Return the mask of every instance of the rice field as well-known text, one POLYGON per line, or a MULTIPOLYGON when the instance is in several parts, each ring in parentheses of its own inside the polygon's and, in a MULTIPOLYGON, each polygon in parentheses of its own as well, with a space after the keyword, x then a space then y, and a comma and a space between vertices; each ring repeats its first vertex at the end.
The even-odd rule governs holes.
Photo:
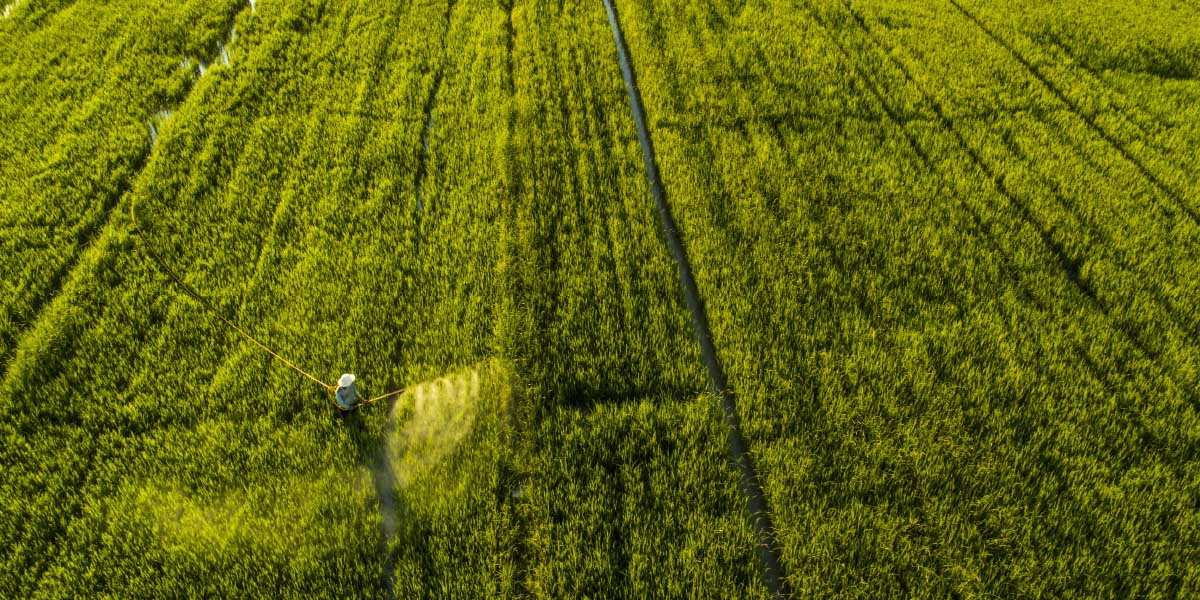
POLYGON ((1200 162, 1200 7, 1166 0, 1015 0, 457 0, 391 4, 313 0, 23 0, 6 5, 0 25, 0 591, 3 598, 1045 598, 1185 598, 1200 595, 1200 162), (326 385, 351 372, 368 404, 341 416, 326 385))

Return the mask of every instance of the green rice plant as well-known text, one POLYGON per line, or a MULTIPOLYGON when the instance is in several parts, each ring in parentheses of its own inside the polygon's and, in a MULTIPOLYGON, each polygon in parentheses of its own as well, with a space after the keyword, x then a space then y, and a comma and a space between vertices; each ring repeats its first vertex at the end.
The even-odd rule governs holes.
POLYGON ((62 286, 83 249, 92 243, 110 220, 114 209, 144 164, 149 147, 146 117, 182 97, 190 78, 179 66, 182 57, 199 51, 224 31, 240 4, 227 0, 220 2, 148 3, 76 3, 48 20, 46 26, 26 30, 18 24, 33 18, 28 7, 4 26, 13 29, 0 43, 5 83, 0 110, 0 152, 6 157, 0 168, 0 225, 3 229, 0 265, 5 299, 0 304, 0 362, 10 361, 18 339, 62 286))
POLYGON ((1143 150, 1132 141, 1124 157, 1109 121, 1067 104, 1010 52, 951 6, 886 3, 811 2, 797 12, 769 2, 740 8, 695 5, 667 12, 648 2, 620 2, 654 133, 660 165, 741 413, 796 594, 823 597, 1030 595, 1171 596, 1194 588, 1189 551, 1171 541, 1193 538, 1186 508, 1198 490, 1186 467, 1194 434, 1194 353, 1188 352, 1194 318, 1174 294, 1190 285, 1192 223, 1150 174, 1171 182, 1169 171, 1135 166, 1143 150))

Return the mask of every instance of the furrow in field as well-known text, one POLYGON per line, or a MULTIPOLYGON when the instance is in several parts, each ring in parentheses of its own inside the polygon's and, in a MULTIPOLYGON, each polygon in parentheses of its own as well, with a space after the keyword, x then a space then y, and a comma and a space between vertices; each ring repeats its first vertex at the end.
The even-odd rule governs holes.
POLYGON ((1098 136, 1129 163, 1136 168, 1138 172, 1157 188, 1196 225, 1200 227, 1200 215, 1174 186, 1169 184, 1147 167, 1145 162, 1133 153, 1128 145, 1115 137, 1097 122, 1095 117, 1082 111, 1079 104, 1070 97, 1036 65, 986 23, 956 0, 948 0, 951 5, 993 41, 1001 46, 1048 90, 1082 120, 1094 134, 1098 136))
POLYGON ((779 558, 769 511, 760 487, 739 422, 734 392, 729 388, 718 359, 702 301, 693 276, 686 251, 679 236, 666 199, 632 64, 620 25, 619 18, 612 0, 604 0, 633 117, 636 126, 646 174, 659 219, 660 226, 677 269, 686 305, 690 315, 693 332, 700 346, 712 393, 720 400, 724 412, 731 457, 739 473, 739 481, 758 540, 757 548, 767 586, 775 597, 789 597, 786 576, 779 558))
POLYGON ((415 209, 417 213, 418 231, 419 236, 420 214, 424 209, 423 187, 427 169, 427 162, 429 158, 430 140, 430 134, 434 126, 434 108, 443 77, 440 71, 435 77, 432 89, 424 107, 425 126, 422 130, 420 142, 421 146, 417 170, 414 176, 414 188, 416 199, 415 209))
POLYGON ((4 241, 3 287, 9 292, 0 307, 0 369, 7 372, 18 343, 75 268, 79 256, 112 221, 112 213, 144 165, 149 151, 143 121, 163 98, 176 98, 187 93, 173 55, 205 43, 227 20, 233 9, 228 2, 202 12, 203 16, 184 33, 166 23, 177 14, 198 8, 187 2, 165 12, 152 7, 77 7, 55 18, 47 29, 8 39, 1 46, 18 54, 6 68, 20 73, 41 57, 79 75, 68 79, 51 72, 0 92, 5 100, 0 118, 6 124, 0 137, 0 153, 12 156, 0 168, 4 202, 0 202, 0 213, 7 224, 46 223, 48 229, 16 229, 4 241), (162 39, 150 37, 140 21, 160 20, 162 39), (89 35, 93 27, 110 35, 89 35), (53 251, 35 251, 40 245, 53 251), (139 48, 136 56, 128 48, 139 48))
MULTIPOLYGON (((1146 258, 1176 266, 1171 270, 1186 271, 1197 260, 1184 248, 1165 243, 1172 237, 1198 238, 1200 231, 1189 224, 1171 224, 1169 214, 1163 223, 1152 205, 1149 212, 1137 201, 1117 203, 1102 208, 1092 197, 1080 194, 1077 184, 1039 166, 1030 153, 1045 153, 1045 148, 1068 146, 1067 155, 1099 172, 1106 171, 1089 160, 1080 148, 1072 148, 1068 141, 1042 140, 1032 143, 1026 130, 998 123, 987 127, 1001 130, 1000 145, 979 140, 960 119, 951 119, 936 94, 944 91, 928 84, 901 57, 901 53, 892 52, 859 11, 842 1, 854 24, 870 41, 870 49, 891 63, 931 106, 943 126, 1001 194, 1037 232, 1071 282, 1111 328, 1119 332, 1156 364, 1188 396, 1194 369, 1188 357, 1177 352, 1180 343, 1193 343, 1199 338, 1200 325, 1178 300, 1178 281, 1173 281, 1146 258), (1154 236, 1161 239, 1159 248, 1147 253, 1145 243, 1129 236, 1128 227, 1112 229, 1114 222, 1105 212, 1120 206, 1137 224, 1139 237, 1154 236), (1140 297, 1132 301, 1127 295, 1132 287, 1140 297), (1064 186, 1074 187, 1073 194, 1064 193, 1064 186)), ((1041 117, 1037 118, 1048 132, 1055 126, 1041 117)), ((1122 185, 1114 180, 1110 189, 1120 189, 1122 185)), ((826 22, 826 29, 833 39, 837 37, 826 22)))
MULTIPOLYGON (((332 496, 369 505, 337 469, 355 470, 354 460, 340 460, 306 434, 305 406, 294 401, 292 380, 243 346, 240 364, 225 362, 230 335, 209 316, 162 286, 166 283, 121 231, 105 233, 105 251, 81 280, 71 282, 70 307, 56 301, 57 327, 45 326, 56 347, 30 346, 19 378, 8 377, 6 393, 26 399, 34 388, 42 401, 18 420, 23 423, 48 422, 58 413, 77 419, 80 431, 111 431, 100 440, 96 476, 79 496, 83 509, 60 542, 47 547, 51 564, 41 589, 71 593, 128 595, 133 590, 157 590, 153 595, 178 596, 180 580, 197 586, 191 593, 226 595, 210 569, 225 559, 212 555, 197 563, 174 553, 182 546, 252 545, 260 554, 254 576, 247 570, 224 581, 244 594, 277 594, 281 575, 304 589, 323 589, 337 596, 376 595, 379 569, 370 569, 381 556, 370 553, 380 538, 369 526, 377 513, 335 504, 332 496), (319 511, 343 524, 336 539, 312 538, 287 523, 313 522, 319 511), (295 572, 290 566, 301 551, 323 555, 329 546, 350 563, 339 565, 337 576, 320 559, 295 572), (216 540, 193 520, 198 513, 218 520, 224 537, 216 540), (94 566, 139 561, 146 569, 113 571, 94 566), (279 523, 262 507, 292 507, 279 523), (256 379, 248 396, 230 382, 256 379), (237 486, 248 472, 256 475, 259 485, 237 486), (148 579, 163 566, 178 576, 148 579), (260 402, 263 388, 280 402, 260 402), (243 502, 251 510, 231 512, 228 507, 243 502), (230 471, 228 458, 247 470, 230 471), (289 548, 271 550, 272 539, 289 548), (88 402, 69 401, 82 393, 88 402)), ((263 80, 231 70, 212 70, 178 114, 134 191, 151 204, 158 243, 194 284, 214 291, 218 304, 229 305, 243 289, 236 282, 245 278, 260 237, 252 230, 271 220, 271 186, 286 182, 289 168, 269 161, 294 149, 306 124, 255 111, 281 108, 297 97, 296 80, 263 80), (263 173, 234 168, 242 160, 257 162, 263 173), (244 150, 257 143, 259 155, 244 150)), ((263 22, 248 22, 238 37, 288 39, 288 44, 260 44, 253 60, 314 57, 296 51, 305 45, 290 27, 305 22, 305 9, 296 3, 258 10, 263 22)), ((362 136, 351 129, 324 127, 328 144, 316 147, 319 154, 359 148, 362 136)), ((311 187, 294 199, 302 215, 285 214, 280 226, 283 241, 295 242, 296 218, 311 219, 311 187)), ((324 189, 346 208, 362 203, 361 189, 339 190, 324 189)), ((295 244, 282 244, 267 254, 295 255, 295 244)), ((262 307, 252 298, 245 312, 262 317, 262 307)), ((221 567, 226 574, 239 572, 238 561, 221 567)), ((327 408, 327 400, 316 393, 313 407, 327 408)), ((41 444, 40 434, 22 441, 41 444)))
MULTIPOLYGON (((497 218, 502 230, 497 276, 501 294, 496 323, 500 355, 512 362, 518 463, 513 468, 515 529, 522 539, 515 555, 521 593, 534 597, 674 597, 697 593, 758 597, 769 595, 756 563, 754 532, 743 511, 736 474, 712 436, 725 434, 719 403, 700 394, 706 385, 697 343, 689 343, 688 315, 650 202, 634 125, 616 61, 617 55, 602 4, 590 1, 555 2, 535 0, 516 2, 511 11, 511 55, 514 91, 503 150, 506 180, 497 218)), ((494 78, 504 86, 508 56, 502 52, 494 64, 494 78)), ((509 27, 503 11, 495 23, 501 33, 509 27)))
POLYGON ((1087 74, 1087 88, 1102 87, 1117 98, 1113 108, 1121 114, 1127 122, 1137 128, 1141 141, 1158 152, 1167 153, 1168 149, 1161 140, 1154 137, 1164 128, 1170 126, 1170 121, 1162 115, 1154 113, 1137 104, 1120 89, 1107 80, 1101 72, 1089 65, 1061 39, 1053 38, 1049 40, 1039 40, 1040 43, 1050 46, 1062 56, 1059 60, 1065 62, 1087 74))
MULTIPOLYGON (((405 510, 406 502, 397 494, 404 493, 397 484, 394 441, 397 435, 396 418, 396 399, 393 395, 385 405, 387 418, 382 427, 381 437, 377 450, 371 458, 372 476, 378 497, 381 522, 381 554, 384 558, 382 579, 386 598, 396 598, 396 556, 392 549, 397 542, 402 520, 408 518, 409 511, 405 510)), ((442 33, 440 63, 422 110, 422 128, 413 179, 413 192, 416 200, 413 215, 413 253, 421 254, 422 217, 425 210, 424 189, 430 156, 431 136, 435 124, 434 113, 448 58, 446 51, 449 29, 454 21, 456 1, 451 0, 447 5, 445 15, 445 29, 442 33)), ((401 345, 402 335, 394 335, 390 356, 392 365, 401 365, 404 351, 401 345)), ((393 382, 388 382, 388 393, 398 392, 399 387, 393 382)))
POLYGON ((143 154, 130 165, 130 173, 128 177, 117 182, 118 187, 103 203, 99 213, 91 223, 80 224, 73 236, 77 239, 73 244, 74 252, 63 262, 55 268, 40 290, 21 290, 34 297, 27 305, 27 326, 10 331, 11 339, 0 339, 0 359, 0 382, 4 380, 21 338, 27 335, 39 319, 44 309, 60 295, 66 282, 78 275, 79 262, 85 253, 93 244, 101 233, 110 227, 118 205, 130 188, 130 181, 134 180, 144 167, 148 154, 149 146, 143 154))
MULTIPOLYGON (((1021 219, 1036 232, 1045 248, 1051 253, 1057 266, 1062 272, 1064 277, 1084 296, 1095 301, 1095 293, 1080 275, 1080 265, 1086 257, 1072 256, 1030 209, 1026 203, 1005 186, 1003 174, 997 171, 993 165, 983 159, 951 119, 947 117, 945 109, 914 77, 905 64, 893 58, 892 63, 903 73, 906 80, 914 84, 931 107, 941 126, 953 135, 958 146, 982 172, 985 180, 992 182, 996 189, 1016 210, 1021 219)), ((904 134, 926 165, 935 170, 929 160, 928 155, 903 127, 890 103, 873 79, 862 67, 858 61, 837 38, 830 24, 809 6, 809 11, 813 18, 822 24, 830 38, 839 49, 846 62, 854 68, 858 76, 871 90, 876 100, 904 134)), ((843 3, 856 23, 883 55, 883 47, 862 18, 852 8, 848 3, 843 3)))
MULTIPOLYGON (((1054 239, 1025 203, 1003 185, 1004 177, 992 169, 997 168, 982 158, 971 146, 937 100, 913 76, 910 69, 894 58, 893 63, 904 73, 905 81, 916 87, 934 112, 944 129, 953 135, 957 145, 994 185, 997 192, 1016 208, 1020 218, 1035 230, 1064 276, 1091 308, 1101 314, 1105 324, 1122 334, 1141 354, 1155 362, 1162 374, 1170 379, 1180 394, 1189 397, 1194 404, 1200 402, 1176 373, 1159 364, 1161 352, 1154 350, 1140 332, 1126 327, 1116 319, 1107 303, 1080 277, 1079 260, 1071 260, 1060 242, 1054 239)), ((867 86, 878 103, 907 141, 908 145, 920 158, 923 165, 931 176, 941 177, 927 150, 899 118, 892 101, 842 44, 836 41, 831 25, 815 12, 810 11, 814 19, 822 25, 858 78, 867 86)), ((959 206, 969 213, 977 232, 988 239, 992 250, 1003 259, 1002 265, 1013 281, 1018 283, 1025 300, 1044 312, 1048 307, 1045 301, 1021 274, 1008 252, 998 243, 985 215, 967 203, 959 202, 959 206)), ((1072 342, 1074 354, 1087 369, 1094 383, 1106 383, 1110 376, 1097 367, 1096 361, 1079 342, 1072 342)), ((869 36, 882 54, 885 48, 865 22, 850 6, 846 5, 861 29, 869 36)), ((1067 209, 1070 204, 1054 181, 1046 179, 1042 182, 1052 189, 1060 205, 1067 209)), ((1170 312, 1176 325, 1186 330, 1186 325, 1170 312)), ((1134 376, 1132 372, 1122 369, 1121 376, 1134 376)), ((1028 158, 1012 152, 1027 163, 1028 158)), ((1101 244, 1108 238, 1101 233, 1101 244)), ((1123 266, 1129 267, 1129 262, 1122 262, 1123 266)))
MULTIPOLYGON (((620 0, 627 40, 638 59, 639 88, 651 115, 663 180, 700 289, 723 290, 704 296, 716 347, 739 392, 739 411, 769 501, 792 590, 807 597, 846 597, 1056 594, 1084 588, 1095 594, 1172 592, 1153 572, 1187 563, 1187 554, 1159 544, 1180 535, 1170 524, 1195 489, 1195 477, 1181 470, 1197 415, 1183 392, 1070 282, 1036 230, 1012 207, 911 81, 888 58, 900 48, 875 49, 839 2, 812 2, 820 23, 794 2, 689 2, 665 11, 650 1, 620 0), (1099 500, 1099 482, 1124 490, 1154 488, 1155 494, 1125 494, 1142 508, 1133 514, 1099 500), (1136 583, 1120 589, 1068 560, 1091 555, 1111 577, 1136 583), (1133 545, 1148 561, 1121 565, 1113 540, 1133 545), (1147 536, 1131 542, 1124 533, 1134 529, 1147 536)), ((1027 202, 1052 236, 1065 235, 1062 222, 1047 219, 1053 196, 1031 203, 1028 173, 1018 179, 999 148, 979 144, 991 127, 1028 114, 1041 115, 1058 100, 1019 94, 1022 79, 985 69, 956 68, 934 77, 910 67, 931 94, 984 162, 1006 175, 1005 188, 1027 202)), ((865 11, 897 38, 922 41, 931 57, 993 67, 942 13, 923 4, 885 1, 865 11)))
MULTIPOLYGON (((1184 155, 1190 128, 1194 134, 1194 112, 1184 108, 1185 98, 1195 95, 1195 79, 1200 72, 1196 59, 1200 14, 1179 4, 1161 0, 1151 0, 1136 5, 1124 2, 1080 3, 1069 0, 1035 2, 1017 1, 998 12, 987 4, 959 3, 1033 64, 1112 136, 1124 142, 1152 170, 1172 183, 1186 198, 1196 180, 1184 155)), ((973 29, 979 29, 959 12, 954 16, 973 29)), ((1003 60, 1013 60, 1010 52, 1003 60)))
POLYGON ((436 26, 446 31, 433 51, 440 61, 423 72, 417 104, 420 126, 401 148, 416 166, 405 187, 400 208, 413 217, 413 227, 397 235, 414 247, 414 258, 401 274, 401 285, 409 291, 401 310, 412 323, 388 343, 407 391, 397 402, 394 436, 387 443, 397 475, 397 496, 404 507, 404 518, 390 548, 397 597, 416 597, 435 589, 449 595, 496 597, 511 596, 513 587, 511 506, 503 489, 509 485, 514 452, 500 441, 508 430, 506 368, 487 360, 494 341, 492 307, 497 205, 501 200, 503 164, 496 161, 509 99, 486 74, 498 69, 504 42, 497 34, 499 8, 493 4, 465 0, 442 6, 436 26))
MULTIPOLYGON (((382 564, 383 569, 380 580, 383 594, 389 600, 395 600, 395 585, 396 581, 395 560, 391 547, 395 540, 401 523, 406 517, 403 510, 403 504, 397 496, 396 468, 392 458, 394 451, 391 445, 391 439, 396 435, 395 412, 396 400, 394 396, 380 406, 386 409, 387 418, 381 430, 381 440, 375 452, 364 452, 359 459, 370 468, 375 493, 378 499, 380 518, 379 555, 383 557, 382 564)), ((362 429, 362 422, 354 418, 352 427, 358 428, 357 434, 362 437, 370 434, 362 429)), ((397 392, 399 388, 390 382, 386 387, 387 393, 397 392)))
MULTIPOLYGON (((386 417, 378 432, 379 439, 375 446, 360 445, 360 461, 368 467, 377 499, 380 524, 379 552, 382 570, 380 581, 384 596, 390 600, 396 599, 395 557, 392 548, 407 512, 403 498, 399 496, 392 445, 396 433, 395 412, 396 397, 392 396, 378 408, 386 411, 386 417)), ((369 42, 378 44, 378 49, 370 65, 370 70, 358 75, 357 79, 362 82, 350 111, 355 114, 379 105, 386 93, 381 86, 397 80, 402 80, 406 65, 396 65, 396 58, 401 55, 403 41, 390 36, 387 41, 373 39, 369 42)), ((433 123, 432 111, 441 77, 435 81, 423 111, 425 122, 422 132, 421 153, 418 158, 414 176, 414 192, 417 197, 417 213, 413 217, 414 226, 419 232, 420 224, 421 196, 429 131, 433 123)), ((377 125, 367 118, 356 125, 360 144, 367 146, 366 138, 370 136, 377 125)), ((395 14, 389 14, 377 31, 395 31, 403 26, 395 14)), ((355 439, 362 439, 369 434, 358 415, 350 415, 351 426, 356 428, 355 439)), ((391 331, 394 341, 390 351, 390 364, 398 365, 401 354, 398 342, 401 336, 391 331)), ((385 388, 387 394, 397 392, 398 387, 392 374, 385 388)), ((442 30, 440 38, 445 49, 446 32, 442 30)), ((410 251, 418 251, 419 237, 410 251)), ((454 9, 451 1, 447 11, 454 9)))

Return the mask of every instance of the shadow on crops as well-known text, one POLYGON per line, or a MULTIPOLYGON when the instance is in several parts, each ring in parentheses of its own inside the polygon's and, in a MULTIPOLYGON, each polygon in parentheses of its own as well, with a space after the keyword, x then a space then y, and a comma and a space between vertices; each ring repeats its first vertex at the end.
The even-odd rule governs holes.
POLYGON ((355 447, 360 464, 368 468, 379 505, 381 521, 381 533, 379 551, 383 558, 383 570, 381 585, 386 598, 394 600, 394 558, 389 548, 397 533, 397 524, 408 511, 403 499, 396 494, 396 481, 390 455, 387 447, 389 436, 395 425, 391 417, 394 397, 386 405, 386 417, 379 432, 367 422, 368 417, 360 411, 335 416, 347 428, 348 434, 355 447))
MULTIPOLYGON (((1112 308, 1098 296, 1087 280, 1079 272, 1085 257, 1072 256, 1037 217, 1025 202, 1016 196, 1005 184, 1003 173, 999 173, 973 148, 931 95, 921 85, 917 86, 922 95, 934 110, 943 127, 952 134, 974 164, 993 182, 996 189, 1016 211, 1023 222, 1034 229, 1047 249, 1054 255, 1056 263, 1069 283, 1080 293, 1087 304, 1104 316, 1105 320, 1140 352, 1151 360, 1161 374, 1168 378, 1195 407, 1200 408, 1200 402, 1194 392, 1162 363, 1162 353, 1150 347, 1143 332, 1115 317, 1111 312, 1112 308)), ((1034 295, 1025 282, 1012 267, 1012 259, 1003 251, 994 234, 974 208, 963 203, 979 230, 989 241, 991 246, 1005 258, 1008 267, 1027 298, 1033 299, 1034 295)), ((840 42, 834 39, 835 43, 883 108, 895 122, 897 115, 875 83, 866 74, 840 42)), ((1155 293, 1156 303, 1185 335, 1195 342, 1198 334, 1166 301, 1160 293, 1155 293)), ((925 150, 907 129, 901 127, 901 133, 929 172, 937 173, 935 163, 925 150)), ((886 49, 859 15, 848 8, 860 28, 881 52, 887 53, 886 49)), ((1076 215, 1073 203, 1067 201, 1057 189, 1050 189, 1061 207, 1076 215)), ((891 61, 904 75, 907 80, 916 84, 916 80, 906 65, 893 57, 891 61)), ((1109 143, 1114 143, 1103 131, 1099 131, 1109 143)), ((1014 155, 1019 159, 1030 160, 1028 156, 1014 155)), ((1082 348, 1075 348, 1079 354, 1087 354, 1082 348)), ((1079 148, 1074 149, 1083 155, 1079 148)))
MULTIPOLYGON (((1048 27, 1029 36, 1042 44, 1053 46, 1072 59, 1073 63, 1101 81, 1101 71, 1109 70, 1135 74, 1143 74, 1166 80, 1185 81, 1200 78, 1200 71, 1189 64, 1186 59, 1159 45, 1150 40, 1144 40, 1132 49, 1132 53, 1107 56, 1096 48, 1105 48, 1105 44, 1093 35, 1069 32, 1048 27)), ((1162 120, 1152 115, 1146 115, 1162 124, 1162 120)))
MULTIPOLYGON (((1097 237, 1101 245, 1114 250, 1115 256, 1111 259, 1126 272, 1137 275, 1139 271, 1108 233, 1093 223, 1089 223, 1074 200, 1070 199, 1056 180, 1038 171, 1035 159, 1024 152, 1012 138, 1011 132, 1004 131, 1001 137, 1008 152, 1021 164, 1039 179, 1062 210, 1073 217, 1081 227, 1097 237)), ((1200 329, 1188 321, 1170 301, 1164 292, 1161 285, 1155 285, 1152 280, 1144 281, 1143 290, 1150 293, 1154 300, 1154 304, 1165 314, 1178 331, 1184 335, 1193 345, 1200 344, 1200 329)), ((1104 169, 1094 163, 1079 145, 1071 145, 1077 157, 1088 164, 1096 172, 1103 173, 1104 169)), ((1093 293, 1087 296, 1108 318, 1112 307, 1093 293)), ((1079 278, 1078 265, 1071 265, 1075 269, 1067 274, 1074 274, 1073 283, 1079 278)), ((1046 126, 1052 128, 1050 122, 1042 122, 1046 126)))
MULTIPOLYGON (((1005 185, 1003 174, 997 173, 969 144, 950 118, 924 89, 919 90, 936 112, 937 119, 956 140, 968 157, 994 185, 997 192, 1009 202, 1024 223, 1038 233, 1043 243, 1053 256, 1066 281, 1078 291, 1082 302, 1103 316, 1104 321, 1140 355, 1148 358, 1156 371, 1173 384, 1180 395, 1188 400, 1194 408, 1200 409, 1200 401, 1185 381, 1163 363, 1163 353, 1156 351, 1148 340, 1146 332, 1112 314, 1112 309, 1105 301, 1101 300, 1080 272, 1081 259, 1071 256, 1027 205, 1005 185)), ((997 233, 976 206, 960 201, 960 205, 973 221, 978 236, 999 259, 1002 270, 1020 292, 1023 300, 1042 314, 1051 315, 1058 312, 1038 295, 997 233)), ((896 124, 907 143, 928 172, 937 175, 938 163, 904 125, 904 120, 875 83, 855 61, 853 55, 834 38, 836 46, 891 122, 896 124)), ((1138 377, 1122 359, 1114 369, 1101 368, 1093 354, 1093 350, 1076 341, 1071 341, 1071 353, 1091 379, 1107 389, 1138 377)), ((1164 310, 1171 321, 1195 341, 1196 332, 1188 326, 1185 319, 1174 311, 1160 294, 1155 294, 1156 303, 1164 310)), ((1078 207, 1063 197, 1059 189, 1053 189, 1054 196, 1063 209, 1078 217, 1078 207)), ((854 299, 865 314, 872 314, 866 308, 868 300, 860 294, 854 299)), ((1144 437, 1154 435, 1142 421, 1133 420, 1144 437)), ((910 81, 915 81, 904 64, 896 64, 910 81)), ((1031 163, 1031 157, 1018 153, 1012 153, 1022 162, 1031 163)), ((840 260, 840 253, 833 252, 834 260, 840 260)), ((1122 266, 1129 270, 1129 264, 1122 261, 1122 266)), ((1127 404, 1123 409, 1132 412, 1127 404)), ((844 271, 847 267, 839 262, 844 271)))
POLYGON ((573 409, 586 415, 592 413, 599 405, 635 405, 651 397, 658 398, 691 398, 703 393, 704 388, 689 388, 668 385, 651 389, 627 386, 607 385, 607 381, 597 385, 586 385, 579 381, 571 382, 560 382, 559 386, 552 394, 550 405, 557 404, 564 407, 573 409))
MULTIPOLYGON (((1143 177, 1172 201, 1176 208, 1181 211, 1196 225, 1200 226, 1200 216, 1183 198, 1179 191, 1165 182, 1145 165, 1144 161, 1132 154, 1127 145, 1113 136, 1108 130, 1100 126, 1093 117, 1083 112, 1079 104, 1066 95, 1059 86, 1049 79, 1008 41, 1002 37, 978 17, 955 0, 950 0, 951 4, 990 38, 1002 47, 1048 90, 1082 120, 1096 134, 1140 172, 1143 177)), ((865 22, 861 25, 866 29, 865 22)))

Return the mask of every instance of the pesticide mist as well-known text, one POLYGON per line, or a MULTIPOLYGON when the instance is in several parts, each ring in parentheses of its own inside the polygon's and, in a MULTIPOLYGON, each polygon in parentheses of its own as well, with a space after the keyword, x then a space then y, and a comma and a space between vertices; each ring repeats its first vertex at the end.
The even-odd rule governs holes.
POLYGON ((397 428, 388 439, 397 486, 402 490, 410 485, 414 479, 446 462, 472 430, 479 409, 481 386, 480 370, 470 368, 459 373, 416 385, 395 406, 392 416, 397 428))

